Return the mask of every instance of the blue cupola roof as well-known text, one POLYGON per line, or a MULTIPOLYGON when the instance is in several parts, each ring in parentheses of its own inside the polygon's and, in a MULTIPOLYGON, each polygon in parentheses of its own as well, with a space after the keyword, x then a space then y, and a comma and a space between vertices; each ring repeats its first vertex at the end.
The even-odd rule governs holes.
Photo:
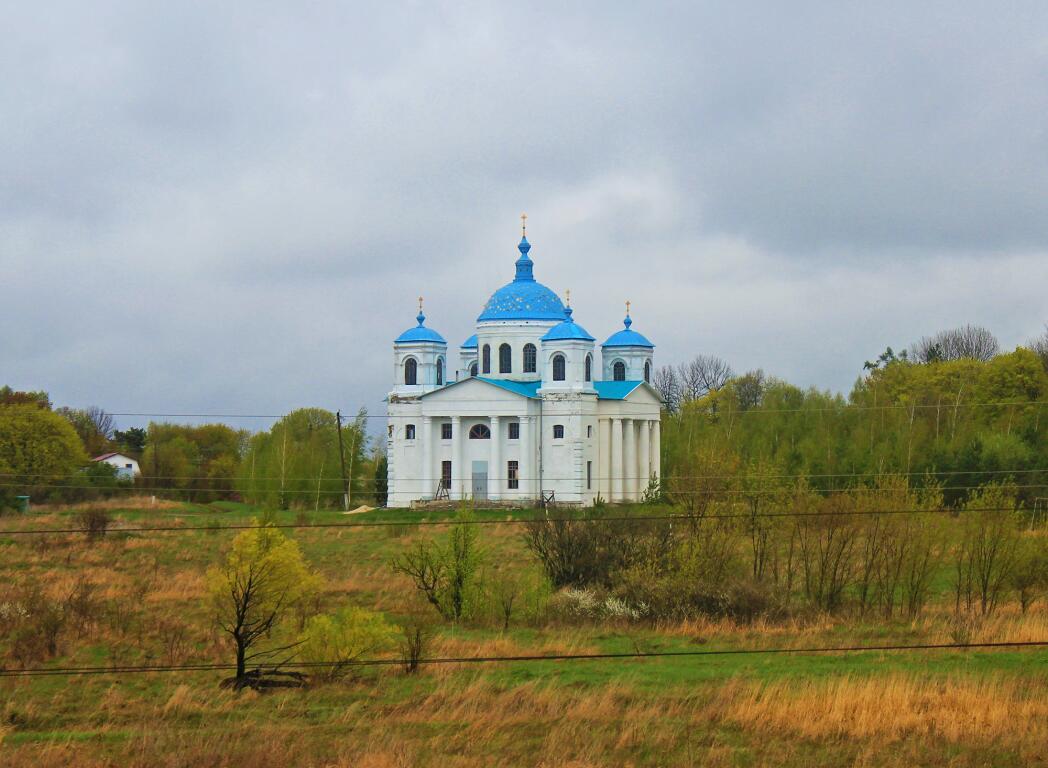
POLYGON ((464 349, 476 349, 478 346, 477 334, 473 334, 462 343, 461 348, 464 349))
POLYGON ((520 256, 515 263, 516 271, 514 280, 500 288, 491 296, 477 319, 479 321, 503 320, 562 320, 564 316, 564 306, 555 292, 535 280, 533 273, 534 264, 529 255, 531 245, 523 236, 518 248, 520 256))
POLYGON ((631 330, 632 321, 628 313, 624 320, 624 329, 612 334, 601 347, 639 347, 654 348, 654 345, 643 335, 635 331, 631 330))
POLYGON ((419 313, 416 317, 418 325, 405 331, 395 339, 394 343, 427 342, 446 344, 445 339, 437 332, 429 328, 424 327, 425 316, 420 307, 419 313))
POLYGON ((570 306, 565 308, 564 313, 566 319, 562 322, 548 331, 540 340, 544 342, 567 340, 596 341, 584 328, 573 321, 572 316, 573 309, 570 306))

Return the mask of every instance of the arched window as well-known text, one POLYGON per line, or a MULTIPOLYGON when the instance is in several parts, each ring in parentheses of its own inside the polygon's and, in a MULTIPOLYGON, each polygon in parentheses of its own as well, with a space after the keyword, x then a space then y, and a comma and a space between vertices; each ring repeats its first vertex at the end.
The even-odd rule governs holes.
POLYGON ((585 382, 592 382, 592 355, 587 354, 585 361, 585 382))
POLYGON ((404 381, 405 385, 413 385, 417 384, 417 361, 413 358, 409 358, 405 361, 404 368, 404 381))
POLYGON ((469 375, 472 377, 476 377, 478 374, 478 366, 476 361, 470 364, 469 369, 469 375))
POLYGON ((626 367, 624 361, 616 361, 613 366, 613 381, 625 381, 626 377, 626 367))
POLYGON ((506 343, 504 343, 499 346, 499 372, 504 374, 512 372, 512 351, 510 345, 506 343))
POLYGON ((436 366, 436 384, 441 386, 444 382, 444 364, 442 358, 438 358, 436 366))
POLYGON ((482 351, 482 369, 483 373, 488 374, 491 372, 491 352, 490 345, 484 344, 482 351))
POLYGON ((532 373, 536 372, 537 362, 537 353, 535 345, 528 343, 523 348, 523 372, 528 373, 532 373))
POLYGON ((645 361, 644 368, 644 381, 650 383, 651 377, 651 361, 645 361))
POLYGON ((564 439, 564 426, 559 424, 553 426, 553 439, 564 439))
POLYGON ((471 427, 468 435, 469 439, 490 439, 491 435, 489 427, 483 424, 477 424, 471 427))
POLYGON ((553 381, 564 381, 566 378, 566 361, 564 355, 558 354, 553 357, 552 363, 553 371, 553 381))

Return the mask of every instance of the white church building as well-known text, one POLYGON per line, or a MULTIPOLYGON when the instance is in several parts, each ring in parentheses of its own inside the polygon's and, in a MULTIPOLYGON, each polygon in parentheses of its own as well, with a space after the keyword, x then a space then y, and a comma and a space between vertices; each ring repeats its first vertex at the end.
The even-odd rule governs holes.
POLYGON ((612 502, 640 500, 651 479, 660 476, 660 397, 651 385, 654 345, 632 327, 628 303, 623 327, 598 346, 554 291, 535 280, 526 231, 519 245, 514 279, 491 295, 476 321, 476 333, 462 343, 454 376, 449 365, 447 341, 426 324, 420 301, 417 324, 393 341, 393 388, 388 397, 388 505, 403 508, 419 501, 468 498, 526 504, 552 498, 557 503, 589 505, 599 498, 612 502))

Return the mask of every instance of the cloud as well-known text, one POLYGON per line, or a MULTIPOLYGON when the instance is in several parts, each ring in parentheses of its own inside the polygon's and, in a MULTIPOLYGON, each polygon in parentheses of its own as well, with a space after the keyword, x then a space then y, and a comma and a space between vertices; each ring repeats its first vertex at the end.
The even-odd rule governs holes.
POLYGON ((620 326, 624 299, 633 299, 637 327, 656 342, 662 363, 705 352, 802 383, 847 390, 865 358, 943 327, 974 321, 994 329, 1009 347, 1041 329, 1048 230, 1048 177, 1044 173, 1048 10, 1035 2, 990 9, 978 4, 592 4, 515 7, 497 3, 353 5, 323 1, 302 6, 186 3, 164 8, 112 0, 100 4, 15 5, 0 12, 9 36, 0 54, 0 253, 5 299, 0 308, 0 383, 51 390, 57 402, 123 411, 280 412, 304 404, 379 411, 390 380, 390 340, 413 321, 415 296, 426 295, 427 316, 457 348, 488 295, 512 276, 519 212, 527 209, 537 276, 559 292, 571 287, 578 320, 600 339, 620 326))

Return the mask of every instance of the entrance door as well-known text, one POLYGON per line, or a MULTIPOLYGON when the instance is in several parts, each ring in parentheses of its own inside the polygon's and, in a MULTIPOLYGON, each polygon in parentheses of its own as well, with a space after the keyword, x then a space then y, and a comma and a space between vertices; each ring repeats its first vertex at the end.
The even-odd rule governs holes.
POLYGON ((474 499, 488 499, 488 464, 484 461, 472 461, 472 495, 474 499))

